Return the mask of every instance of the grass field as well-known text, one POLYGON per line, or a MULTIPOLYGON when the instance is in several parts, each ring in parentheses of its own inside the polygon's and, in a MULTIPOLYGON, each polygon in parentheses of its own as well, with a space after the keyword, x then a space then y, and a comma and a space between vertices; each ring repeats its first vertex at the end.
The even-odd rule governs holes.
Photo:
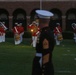
MULTIPOLYGON (((12 38, 8 39, 10 38, 7 38, 5 43, 0 43, 0 75, 31 75, 32 67, 32 61, 34 57, 35 53, 35 49, 29 44, 31 43, 29 39, 24 39, 22 43, 22 44, 16 46, 15 47, 14 42, 12 38)), ((76 75, 76 43, 75 45, 74 40, 63 40, 60 46, 55 46, 53 53, 53 61, 55 73, 55 75, 76 75)))

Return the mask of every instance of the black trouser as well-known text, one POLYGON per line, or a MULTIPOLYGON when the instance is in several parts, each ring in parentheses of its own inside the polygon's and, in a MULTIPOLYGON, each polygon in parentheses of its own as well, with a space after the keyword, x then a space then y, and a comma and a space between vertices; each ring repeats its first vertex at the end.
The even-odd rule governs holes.
MULTIPOLYGON (((33 61, 32 74, 33 75, 42 75, 42 67, 40 67, 40 62, 39 64, 40 57, 35 57, 33 61)), ((54 71, 53 64, 50 62, 45 64, 44 75, 54 75, 54 71)))
POLYGON ((33 61, 32 74, 33 75, 42 75, 42 70, 40 66, 39 59, 40 61, 40 57, 35 57, 33 61))
POLYGON ((48 63, 47 63, 43 66, 45 66, 44 72, 44 75, 54 75, 54 68, 52 63, 50 62, 48 63))

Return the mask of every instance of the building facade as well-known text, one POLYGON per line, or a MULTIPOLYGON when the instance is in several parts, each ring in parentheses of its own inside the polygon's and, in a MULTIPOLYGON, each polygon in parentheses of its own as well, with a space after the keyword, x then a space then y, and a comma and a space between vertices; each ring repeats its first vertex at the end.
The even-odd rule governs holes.
POLYGON ((61 27, 62 27, 63 31, 71 31, 72 29, 71 25, 72 23, 76 23, 76 0, 0 0, 0 20, 1 22, 5 21, 6 25, 10 31, 11 29, 15 24, 15 22, 22 22, 26 32, 27 30, 27 25, 29 24, 34 20, 36 12, 35 14, 35 10, 37 9, 41 9, 48 10, 54 13, 54 17, 50 19, 50 23, 49 26, 51 27, 56 25, 56 23, 60 23, 61 27))

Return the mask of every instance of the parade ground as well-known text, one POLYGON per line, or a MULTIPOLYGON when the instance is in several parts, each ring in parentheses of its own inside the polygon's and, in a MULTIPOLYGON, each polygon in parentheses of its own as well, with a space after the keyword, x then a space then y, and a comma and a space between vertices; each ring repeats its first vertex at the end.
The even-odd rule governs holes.
MULTIPOLYGON (((6 42, 4 43, 0 43, 0 75, 31 75, 32 67, 32 62, 35 55, 35 47, 34 49, 31 45, 31 39, 23 39, 23 42, 19 45, 14 45, 14 39, 12 38, 6 38, 6 42)), ((53 53, 53 59, 52 59, 53 61, 55 73, 55 75, 76 75, 76 43, 74 43, 74 40, 70 39, 64 39, 61 43, 61 45, 59 46, 55 46, 53 53)))

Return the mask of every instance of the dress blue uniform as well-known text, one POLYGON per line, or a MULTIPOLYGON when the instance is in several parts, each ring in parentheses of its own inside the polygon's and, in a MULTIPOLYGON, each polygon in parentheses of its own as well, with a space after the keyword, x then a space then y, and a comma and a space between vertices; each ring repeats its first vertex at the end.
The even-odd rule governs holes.
POLYGON ((37 39, 36 50, 36 56, 34 57, 32 71, 32 75, 54 75, 54 70, 52 60, 52 53, 55 45, 55 41, 53 32, 50 28, 49 26, 48 28, 48 22, 50 21, 45 21, 47 22, 43 23, 44 20, 49 20, 51 16, 52 16, 54 15, 50 12, 45 10, 36 10, 37 16, 38 14, 39 19, 40 33, 37 39), (41 18, 41 22, 40 20, 41 18), (43 25, 45 26, 42 26, 43 25))

